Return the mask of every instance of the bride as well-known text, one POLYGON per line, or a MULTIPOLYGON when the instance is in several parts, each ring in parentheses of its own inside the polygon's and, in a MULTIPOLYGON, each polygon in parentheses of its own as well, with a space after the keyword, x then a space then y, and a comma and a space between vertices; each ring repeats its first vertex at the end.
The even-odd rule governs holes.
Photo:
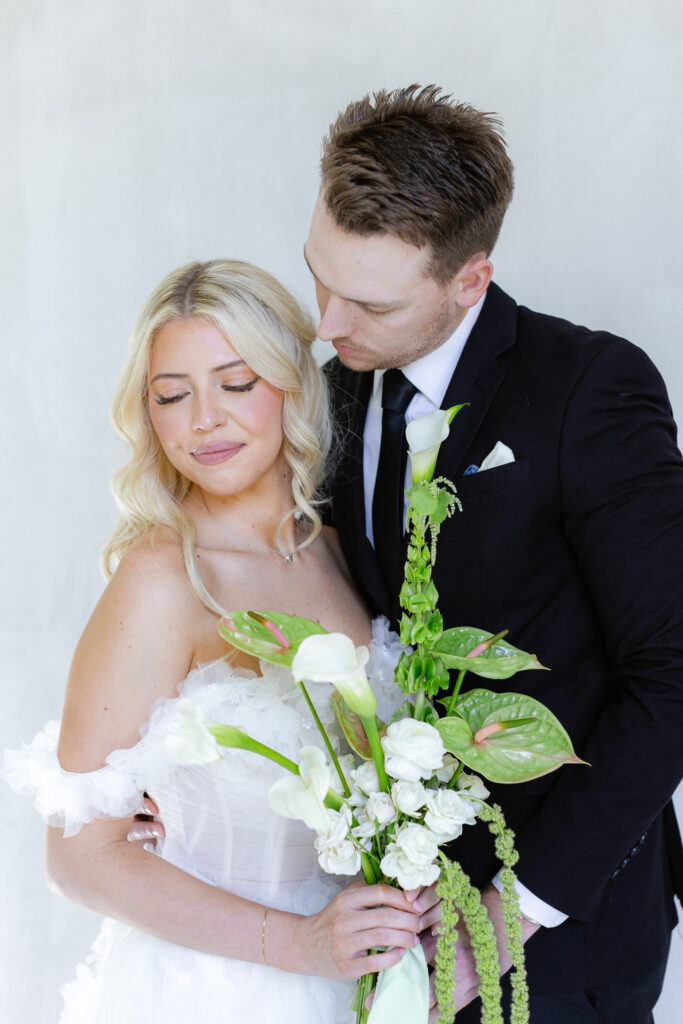
MULTIPOLYGON (((285 289, 266 273, 242 262, 194 263, 169 275, 152 294, 134 331, 128 359, 114 397, 113 418, 133 452, 113 483, 121 517, 104 555, 110 580, 77 646, 69 677, 55 761, 50 729, 7 763, 6 774, 16 788, 37 789, 37 805, 48 819, 48 872, 51 884, 69 898, 108 917, 91 953, 64 992, 63 1024, 304 1020, 309 1024, 351 1021, 352 980, 395 963, 416 942, 421 920, 400 889, 352 884, 324 874, 317 864, 311 834, 302 823, 279 818, 267 805, 267 790, 283 770, 248 752, 232 750, 216 765, 179 768, 168 761, 164 747, 179 695, 191 695, 211 718, 231 722, 295 760, 301 744, 316 742, 315 727, 287 671, 229 652, 216 630, 216 615, 240 607, 271 609, 310 618, 363 644, 371 639, 371 623, 350 582, 333 530, 321 525, 314 498, 323 476, 330 435, 324 380, 311 355, 313 326, 285 289), (159 806, 167 836, 154 853, 127 842, 128 817, 140 809, 145 789, 159 806)), ((382 680, 391 680, 396 641, 379 624, 371 647, 381 713, 382 680)), ((312 697, 329 723, 327 688, 319 684, 312 697)))

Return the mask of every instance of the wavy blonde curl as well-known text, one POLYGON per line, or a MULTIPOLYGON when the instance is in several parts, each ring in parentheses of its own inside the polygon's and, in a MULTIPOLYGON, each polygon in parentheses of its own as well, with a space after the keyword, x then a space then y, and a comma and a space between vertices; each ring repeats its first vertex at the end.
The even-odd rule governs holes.
POLYGON ((279 527, 293 514, 310 522, 311 528, 301 547, 311 543, 323 526, 317 508, 323 499, 318 495, 331 442, 331 429, 326 382, 311 352, 316 330, 311 319, 291 295, 276 279, 261 269, 242 261, 217 260, 192 263, 170 273, 151 294, 131 335, 127 360, 115 389, 111 410, 113 425, 131 448, 130 458, 112 479, 112 490, 121 516, 102 554, 102 567, 108 579, 126 550, 161 525, 172 528, 180 537, 187 574, 202 604, 217 614, 225 613, 202 583, 195 559, 195 526, 182 505, 192 483, 169 462, 153 430, 148 407, 148 370, 151 348, 157 332, 172 320, 199 319, 214 325, 251 369, 270 384, 284 391, 282 418, 285 460, 289 470, 293 507, 279 527))

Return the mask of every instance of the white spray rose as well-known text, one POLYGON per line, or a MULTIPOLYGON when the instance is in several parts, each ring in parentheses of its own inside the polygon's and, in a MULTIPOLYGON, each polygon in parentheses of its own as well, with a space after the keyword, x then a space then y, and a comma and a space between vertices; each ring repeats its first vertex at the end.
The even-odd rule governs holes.
POLYGON ((327 830, 319 833, 314 842, 315 849, 318 853, 318 861, 323 870, 332 874, 355 875, 360 869, 360 853, 349 838, 349 827, 351 823, 351 815, 348 808, 344 807, 339 811, 327 810, 328 821, 327 830))
POLYGON ((442 766, 445 752, 445 748, 439 732, 430 724, 409 718, 390 724, 382 741, 385 757, 385 767, 388 774, 396 779, 416 782, 423 778, 430 778, 436 770, 442 766))
POLYGON ((439 865, 434 863, 438 853, 438 846, 434 835, 426 828, 416 823, 407 823, 399 829, 393 842, 389 843, 381 863, 381 869, 387 877, 396 878, 401 888, 410 889, 433 884, 439 876, 440 870, 439 865))
POLYGON ((202 709, 196 702, 188 698, 180 698, 176 705, 176 717, 165 738, 165 745, 168 756, 175 763, 181 765, 202 765, 221 759, 216 739, 208 730, 202 709))
POLYGON ((398 819, 397 818, 397 812, 391 797, 386 793, 381 792, 372 794, 368 799, 365 808, 366 813, 368 817, 377 821, 382 827, 398 819))
POLYGON ((423 785, 419 782, 397 781, 392 784, 391 789, 391 795, 393 802, 399 811, 409 816, 417 816, 421 808, 425 805, 427 794, 423 785))
POLYGON ((448 842, 460 836, 463 825, 476 823, 476 809, 470 801, 452 790, 436 790, 428 793, 427 802, 427 810, 424 820, 425 825, 433 832, 439 843, 448 842))
POLYGON ((380 788, 379 780, 374 762, 370 760, 363 762, 360 766, 350 773, 351 779, 355 786, 368 795, 378 792, 380 788))
POLYGON ((352 836, 360 840, 370 839, 375 836, 377 827, 377 821, 368 817, 364 808, 356 813, 356 819, 358 824, 351 829, 352 836))

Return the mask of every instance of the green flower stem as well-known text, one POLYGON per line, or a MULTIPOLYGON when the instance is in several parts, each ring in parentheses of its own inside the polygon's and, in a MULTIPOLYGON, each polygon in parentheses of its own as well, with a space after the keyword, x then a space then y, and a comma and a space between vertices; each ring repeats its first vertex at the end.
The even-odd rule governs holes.
POLYGON ((417 692, 414 714, 414 718, 419 721, 423 721, 426 704, 426 697, 424 689, 417 692))
POLYGON ((375 716, 360 716, 362 725, 366 733, 373 759, 377 772, 381 791, 388 794, 390 788, 388 778, 385 770, 384 755, 377 727, 377 722, 375 716))
POLYGON ((464 677, 467 671, 466 669, 462 669, 459 673, 454 687, 451 699, 447 712, 447 716, 451 716, 453 714, 457 701, 464 677))
POLYGON ((464 768, 464 762, 460 761, 457 768, 456 768, 447 788, 454 788, 456 784, 458 779, 462 772, 464 768))
POLYGON ((215 723, 208 725, 208 729, 216 739, 219 744, 226 747, 244 749, 258 754, 278 764, 294 774, 299 774, 299 768, 297 764, 266 745, 259 742, 236 728, 215 723))
POLYGON ((357 984, 353 1001, 351 1005, 351 1010, 356 1012, 356 1024, 366 1024, 370 1012, 365 1006, 365 1000, 375 986, 377 978, 377 974, 367 974, 359 978, 357 984))
POLYGON ((314 719, 339 777, 346 797, 351 795, 351 791, 325 729, 320 719, 313 703, 303 683, 302 681, 299 684, 314 719))

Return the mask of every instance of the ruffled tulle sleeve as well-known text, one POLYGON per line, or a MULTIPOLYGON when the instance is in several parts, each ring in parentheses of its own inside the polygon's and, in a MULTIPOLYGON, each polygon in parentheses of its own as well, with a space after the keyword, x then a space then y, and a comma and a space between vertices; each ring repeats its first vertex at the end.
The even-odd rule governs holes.
POLYGON ((372 640, 369 646, 370 657, 366 668, 367 674, 378 703, 378 717, 387 722, 402 703, 412 698, 402 692, 394 681, 394 670, 402 652, 409 649, 402 645, 397 634, 389 628, 389 620, 385 617, 379 617, 372 621, 372 640))
POLYGON ((132 762, 128 766, 123 760, 91 772, 75 773, 65 771, 61 768, 56 753, 59 734, 59 722, 51 721, 35 737, 31 744, 24 744, 23 749, 5 751, 1 775, 18 794, 34 796, 34 805, 48 825, 63 828, 65 837, 70 837, 80 831, 81 826, 99 818, 127 818, 141 809, 142 789, 132 762))

